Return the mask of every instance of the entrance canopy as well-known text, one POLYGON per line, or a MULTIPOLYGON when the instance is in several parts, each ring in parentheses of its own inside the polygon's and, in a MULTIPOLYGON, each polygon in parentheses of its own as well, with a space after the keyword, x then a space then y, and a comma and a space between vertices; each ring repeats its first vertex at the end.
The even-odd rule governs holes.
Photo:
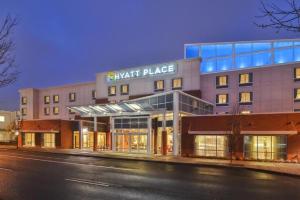
POLYGON ((110 116, 133 115, 146 115, 156 113, 160 113, 168 111, 173 111, 176 107, 178 111, 189 114, 199 115, 208 114, 212 114, 213 110, 213 104, 202 100, 198 98, 185 93, 181 91, 170 91, 168 92, 160 93, 152 95, 131 100, 128 100, 117 103, 99 104, 90 105, 82 106, 72 106, 68 108, 78 113, 83 117, 87 117, 96 116, 100 117, 103 116, 110 116))

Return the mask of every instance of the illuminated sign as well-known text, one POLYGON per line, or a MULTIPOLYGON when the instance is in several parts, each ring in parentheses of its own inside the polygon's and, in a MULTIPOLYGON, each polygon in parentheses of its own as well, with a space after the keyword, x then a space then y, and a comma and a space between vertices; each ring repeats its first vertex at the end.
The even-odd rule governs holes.
POLYGON ((139 68, 136 68, 118 71, 112 72, 108 72, 106 76, 106 78, 107 82, 111 82, 124 80, 128 80, 134 78, 143 78, 152 76, 156 76, 169 74, 173 74, 177 72, 177 64, 175 63, 166 63, 162 64, 150 66, 147 66, 139 68))

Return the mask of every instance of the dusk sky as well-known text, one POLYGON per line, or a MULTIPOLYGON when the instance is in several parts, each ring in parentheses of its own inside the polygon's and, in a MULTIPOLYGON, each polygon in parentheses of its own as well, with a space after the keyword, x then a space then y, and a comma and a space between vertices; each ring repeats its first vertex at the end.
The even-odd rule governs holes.
POLYGON ((277 33, 273 29, 264 30, 257 28, 253 23, 259 13, 260 4, 258 0, 25 0, 0 0, 0 17, 1 23, 7 13, 18 16, 19 23, 13 35, 16 45, 15 53, 18 66, 21 73, 17 82, 13 85, 0 89, 0 109, 18 109, 19 98, 18 89, 31 87, 40 88, 95 80, 95 73, 110 70, 174 60, 183 58, 183 48, 185 43, 216 42, 272 39, 281 38, 296 38, 299 34, 284 32, 277 33))

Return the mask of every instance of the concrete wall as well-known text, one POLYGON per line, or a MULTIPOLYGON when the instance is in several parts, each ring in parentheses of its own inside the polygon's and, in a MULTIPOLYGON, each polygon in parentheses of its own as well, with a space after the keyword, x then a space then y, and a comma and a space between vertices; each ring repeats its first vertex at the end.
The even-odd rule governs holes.
POLYGON ((74 114, 70 114, 67 108, 68 106, 77 105, 85 105, 94 104, 95 100, 92 97, 92 91, 95 90, 95 82, 85 83, 69 85, 64 86, 47 88, 43 89, 35 89, 31 88, 27 89, 23 89, 19 91, 20 95, 20 99, 23 96, 27 97, 27 105, 20 105, 20 109, 23 107, 27 107, 27 115, 21 118, 25 120, 38 119, 65 119, 65 120, 74 118, 74 114), (69 101, 69 93, 73 93, 72 92, 76 93, 76 99, 73 103, 69 101), (53 95, 59 95, 59 103, 53 103, 53 95), (50 104, 44 104, 44 96, 50 96, 50 104), (53 107, 59 107, 59 114, 54 116, 53 112, 53 107), (45 115, 44 110, 45 106, 50 108, 50 115, 45 115))
POLYGON ((246 91, 253 92, 253 104, 240 106, 240 110, 250 110, 254 113, 271 112, 291 112, 300 108, 300 103, 294 103, 294 88, 300 88, 300 82, 294 82, 294 68, 299 64, 291 64, 287 65, 284 65, 269 67, 231 71, 221 73, 205 74, 201 75, 201 85, 202 99, 215 103, 216 101, 216 94, 229 93, 229 106, 215 106, 215 113, 232 112, 232 107, 238 102, 239 92, 246 91), (239 86, 239 74, 251 72, 253 73, 253 86, 239 86), (228 75, 229 79, 229 88, 224 88, 216 89, 216 76, 220 75, 228 75))

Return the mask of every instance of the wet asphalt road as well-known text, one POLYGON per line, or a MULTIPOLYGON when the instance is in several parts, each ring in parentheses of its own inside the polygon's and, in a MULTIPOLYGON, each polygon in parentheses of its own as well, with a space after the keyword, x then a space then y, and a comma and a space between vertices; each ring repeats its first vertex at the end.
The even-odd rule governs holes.
POLYGON ((162 199, 258 199, 283 199, 287 200, 296 199, 300 199, 300 178, 265 173, 234 168, 226 168, 200 167, 184 165, 175 165, 135 161, 130 161, 114 159, 106 159, 72 156, 58 155, 46 153, 32 153, 13 150, 0 150, 0 200, 18 199, 23 200, 53 200, 62 199, 66 200, 89 199, 153 199, 157 200, 162 199))

